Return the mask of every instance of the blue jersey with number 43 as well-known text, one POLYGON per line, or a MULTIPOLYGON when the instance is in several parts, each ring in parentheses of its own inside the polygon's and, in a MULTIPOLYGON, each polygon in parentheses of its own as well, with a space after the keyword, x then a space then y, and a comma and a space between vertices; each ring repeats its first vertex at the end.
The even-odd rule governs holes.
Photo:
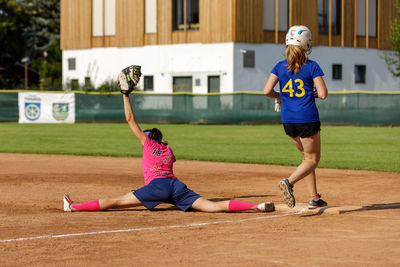
POLYGON ((313 92, 314 84, 313 79, 319 76, 323 76, 324 74, 316 61, 308 60, 307 63, 302 65, 300 72, 296 74, 293 72, 288 72, 287 64, 287 60, 279 61, 272 70, 272 73, 278 76, 280 88, 281 102, 281 109, 282 123, 304 123, 319 122, 319 116, 313 92))

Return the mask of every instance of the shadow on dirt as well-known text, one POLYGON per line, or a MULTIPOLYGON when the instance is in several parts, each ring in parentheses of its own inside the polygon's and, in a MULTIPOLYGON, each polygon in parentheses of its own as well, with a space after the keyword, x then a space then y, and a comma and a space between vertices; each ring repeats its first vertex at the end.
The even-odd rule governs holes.
POLYGON ((304 217, 317 216, 326 213, 330 213, 330 209, 331 210, 335 209, 339 215, 340 214, 355 212, 359 212, 373 210, 379 210, 396 209, 400 209, 400 203, 387 203, 385 204, 372 204, 367 206, 357 207, 358 206, 350 207, 330 206, 325 207, 320 209, 317 213, 313 214, 309 214, 302 216, 304 217))

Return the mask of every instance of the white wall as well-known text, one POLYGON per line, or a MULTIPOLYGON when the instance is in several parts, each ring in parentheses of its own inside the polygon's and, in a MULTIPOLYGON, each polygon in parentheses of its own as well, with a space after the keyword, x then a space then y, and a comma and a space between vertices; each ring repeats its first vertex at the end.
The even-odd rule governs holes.
MULTIPOLYGON (((361 90, 364 91, 399 91, 400 79, 394 77, 388 70, 386 63, 380 56, 383 52, 376 49, 361 49, 319 46, 313 48, 309 58, 318 62, 325 74, 324 79, 327 85, 329 91, 342 91, 344 88, 349 91, 361 90), (366 65, 366 84, 356 84, 354 81, 354 65, 366 65), (342 64, 342 80, 332 80, 332 64, 342 64)), ((270 72, 277 62, 284 59, 285 46, 272 44, 257 44, 235 43, 234 50, 234 55, 235 59, 234 64, 234 91, 262 91, 270 72), (255 51, 255 68, 243 68, 243 50, 251 50, 255 51)), ((278 86, 274 89, 278 90, 278 86)))
POLYGON ((372 49, 328 47, 321 46, 313 48, 311 59, 315 59, 319 63, 325 74, 324 80, 325 79, 328 89, 332 91, 341 91, 344 89, 354 91, 354 90, 371 91, 399 91, 400 87, 399 78, 395 78, 389 71, 386 62, 380 57, 382 50, 372 49), (366 65, 366 84, 356 84, 354 81, 354 65, 366 65), (342 64, 342 81, 332 80, 332 64, 336 63, 342 64))
MULTIPOLYGON (((116 78, 121 69, 132 64, 141 65, 143 75, 153 75, 155 93, 172 93, 172 76, 193 76, 193 93, 207 93, 207 76, 212 75, 220 75, 220 92, 227 93, 235 91, 249 91, 262 92, 266 81, 274 65, 283 58, 285 46, 272 44, 222 43, 215 44, 186 44, 150 46, 126 48, 100 48, 81 50, 63 50, 63 84, 72 79, 78 79, 82 85, 86 76, 90 76, 92 81, 96 87, 107 80, 116 78), (255 68, 243 68, 243 54, 243 50, 255 50, 255 68), (76 70, 68 71, 68 60, 71 56, 76 58, 76 70), (195 86, 195 79, 200 79, 200 86, 195 86)), ((310 58, 318 62, 325 74, 324 78, 329 91, 355 90, 376 91, 399 91, 399 79, 393 77, 388 70, 385 62, 379 55, 382 51, 374 49, 360 49, 319 46, 313 48, 310 58), (366 84, 355 84, 354 79, 354 65, 367 65, 366 84), (338 81, 332 80, 332 64, 342 64, 342 80, 338 81)), ((143 89, 143 79, 139 85, 143 89)))
POLYGON ((262 92, 268 77, 272 69, 278 61, 283 60, 284 46, 272 44, 257 44, 235 43, 234 54, 235 59, 234 62, 234 91, 251 91, 262 92), (255 51, 255 68, 243 68, 243 61, 244 53, 249 50, 255 51))
MULTIPOLYGON (((103 82, 110 79, 115 79, 122 68, 133 64, 142 66, 142 71, 143 75, 154 75, 154 82, 155 92, 160 93, 172 93, 172 76, 193 76, 193 93, 207 93, 207 75, 220 75, 220 82, 221 92, 231 92, 233 85, 233 43, 218 43, 216 44, 200 44, 166 45, 150 46, 126 48, 101 48, 77 50, 63 50, 63 83, 66 84, 68 80, 77 79, 83 85, 85 76, 90 76, 93 84, 97 87, 103 82), (72 71, 68 70, 68 58, 76 57, 76 70, 72 71), (195 79, 200 79, 200 86, 195 87, 195 79)), ((143 88, 143 79, 139 85, 143 88)))

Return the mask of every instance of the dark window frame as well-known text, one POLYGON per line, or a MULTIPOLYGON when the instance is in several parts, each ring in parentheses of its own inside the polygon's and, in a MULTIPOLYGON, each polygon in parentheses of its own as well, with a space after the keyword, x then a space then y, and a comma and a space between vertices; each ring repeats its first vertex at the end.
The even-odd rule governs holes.
POLYGON ((143 90, 146 91, 154 91, 154 76, 150 75, 145 75, 143 78, 143 90))
POLYGON ((244 50, 246 51, 242 52, 243 56, 243 68, 255 68, 255 59, 256 61, 255 55, 255 51, 253 50, 244 50))
POLYGON ((172 77, 173 87, 173 92, 185 92, 192 93, 193 91, 193 77, 191 76, 174 76, 172 77), (179 79, 190 79, 191 81, 190 89, 191 89, 190 91, 178 89, 176 87, 177 83, 176 85, 176 80, 178 80, 179 79))
POLYGON ((172 31, 183 31, 188 30, 192 31, 199 30, 200 26, 199 5, 199 0, 172 0, 172 31), (184 9, 186 5, 186 19, 184 9))
POLYGON ((76 58, 69 58, 67 59, 68 63, 68 70, 76 70, 76 58))
POLYGON ((366 84, 366 71, 367 73, 366 65, 355 65, 354 68, 354 82, 357 84, 366 84))
POLYGON ((342 64, 332 64, 332 80, 342 80, 343 72, 343 68, 342 64))
MULTIPOLYGON (((318 30, 319 34, 324 35, 330 34, 329 33, 329 0, 319 0, 318 3, 318 30), (319 11, 321 3, 323 5, 324 9, 321 13, 319 11)), ((335 11, 335 15, 334 19, 332 15, 332 17, 336 23, 332 23, 331 28, 332 26, 332 35, 341 35, 341 20, 342 14, 341 1, 345 1, 343 0, 331 0, 334 2, 333 5, 336 12, 335 11)), ((332 12, 333 14, 333 10, 332 8, 332 12)))
POLYGON ((207 92, 210 93, 220 93, 221 88, 220 87, 221 83, 221 79, 220 75, 211 75, 207 76, 207 92), (211 79, 216 79, 214 78, 218 78, 218 91, 216 92, 210 92, 210 89, 211 79))

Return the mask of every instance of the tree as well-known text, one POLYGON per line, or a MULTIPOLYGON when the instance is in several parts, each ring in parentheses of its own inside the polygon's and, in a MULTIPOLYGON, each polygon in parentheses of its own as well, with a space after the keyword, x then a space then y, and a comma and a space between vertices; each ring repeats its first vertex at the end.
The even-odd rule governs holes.
POLYGON ((24 0, 24 5, 30 17, 30 22, 28 27, 26 27, 23 33, 27 41, 27 52, 31 58, 39 58, 43 57, 43 53, 48 50, 52 43, 59 40, 60 30, 60 0, 24 0))
POLYGON ((59 0, 0 0, 0 88, 15 88, 19 85, 23 84, 23 67, 21 67, 21 59, 27 57, 30 59, 32 72, 40 75, 40 89, 61 89, 61 53, 59 44, 60 20, 60 5, 59 0))
POLYGON ((24 0, 24 5, 30 17, 30 23, 28 27, 26 27, 23 33, 27 41, 27 53, 32 60, 32 65, 34 69, 38 70, 40 77, 40 89, 47 90, 62 89, 61 75, 62 77, 60 42, 59 44, 60 34, 60 0, 24 0))
POLYGON ((389 52, 385 52, 383 53, 383 57, 386 62, 388 66, 389 71, 396 77, 400 77, 400 6, 398 1, 396 1, 396 8, 395 13, 396 11, 395 17, 391 24, 390 41, 393 50, 389 52))
POLYGON ((16 67, 15 64, 21 60, 25 55, 26 43, 22 34, 24 29, 28 26, 29 20, 26 10, 22 4, 18 1, 12 0, 0 0, 0 52, 0 88, 11 88, 15 86, 19 83, 19 77, 14 75, 16 67))

